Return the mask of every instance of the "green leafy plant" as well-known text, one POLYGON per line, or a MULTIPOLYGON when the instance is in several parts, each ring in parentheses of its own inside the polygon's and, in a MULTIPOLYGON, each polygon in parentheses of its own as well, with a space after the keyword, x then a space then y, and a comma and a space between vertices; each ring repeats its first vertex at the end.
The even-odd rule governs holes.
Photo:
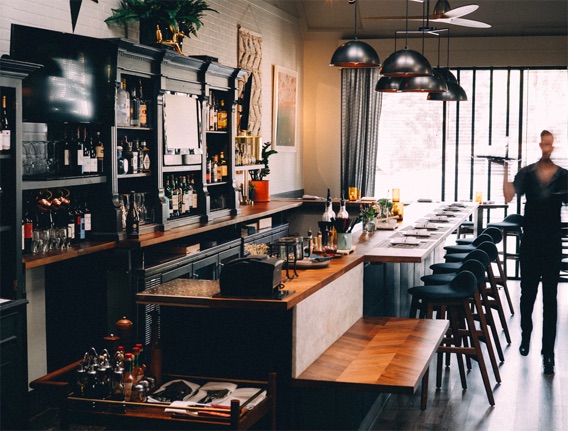
POLYGON ((218 13, 217 11, 209 7, 208 3, 203 0, 121 0, 119 9, 112 9, 113 14, 104 21, 107 23, 113 23, 126 24, 146 20, 165 25, 173 29, 174 33, 183 32, 188 38, 191 34, 196 35, 197 30, 203 25, 202 19, 206 11, 218 13))
POLYGON ((270 156, 277 153, 277 151, 272 149, 268 150, 271 146, 271 142, 266 142, 263 146, 261 153, 262 161, 264 167, 260 169, 252 170, 250 171, 252 180, 257 181, 263 180, 263 178, 270 174, 270 170, 268 164, 268 160, 270 156))

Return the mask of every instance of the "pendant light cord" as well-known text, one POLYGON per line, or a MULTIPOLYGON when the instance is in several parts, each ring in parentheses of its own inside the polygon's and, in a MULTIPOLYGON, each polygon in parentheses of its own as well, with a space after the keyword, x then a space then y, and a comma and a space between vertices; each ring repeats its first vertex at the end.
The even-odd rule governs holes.
POLYGON ((358 3, 357 0, 355 0, 355 4, 354 21, 354 39, 357 40, 357 7, 358 3))
POLYGON ((406 14, 405 33, 405 49, 408 49, 408 25, 409 7, 409 0, 406 0, 406 14))

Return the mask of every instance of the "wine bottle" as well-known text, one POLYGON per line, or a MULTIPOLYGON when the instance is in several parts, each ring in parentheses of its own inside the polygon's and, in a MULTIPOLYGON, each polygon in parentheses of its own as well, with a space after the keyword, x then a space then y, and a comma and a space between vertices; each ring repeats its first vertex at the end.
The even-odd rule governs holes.
POLYGON ((219 156, 215 155, 212 162, 211 167, 211 183, 215 183, 220 181, 219 177, 218 162, 218 157, 219 156))
POLYGON ((192 193, 191 186, 189 182, 186 177, 183 178, 184 190, 184 213, 188 215, 191 211, 192 203, 192 193))
POLYGON ((83 136, 82 140, 83 148, 83 153, 82 157, 83 165, 83 169, 82 174, 91 174, 91 164, 90 157, 91 151, 90 142, 87 135, 87 130, 85 126, 83 129, 83 136))
POLYGON ((139 123, 140 127, 147 127, 148 125, 148 120, 147 105, 146 101, 143 96, 143 91, 142 82, 140 78, 139 81, 139 90, 138 94, 139 100, 139 123))
POLYGON ((209 106, 209 130, 213 131, 217 130, 217 115, 216 102, 213 92, 210 97, 209 106))
POLYGON ((126 88, 126 79, 122 79, 122 85, 118 84, 116 100, 116 125, 124 127, 130 125, 130 96, 126 88))
POLYGON ((208 159, 206 163, 206 183, 211 183, 212 179, 211 169, 212 169, 211 163, 211 159, 208 159))
POLYGON ((191 180, 192 198, 192 202, 191 206, 193 209, 197 209, 198 205, 198 196, 194 178, 193 179, 193 175, 191 180))
POLYGON ((168 219, 173 217, 173 213, 172 198, 172 190, 169 178, 166 179, 165 188, 165 195, 168 200, 168 219))
POLYGON ((80 133, 80 129, 78 126, 77 129, 75 139, 73 145, 74 147, 72 153, 73 158, 72 159, 72 169, 75 175, 83 175, 83 143, 81 139, 80 133))
POLYGON ((83 218, 82 223, 84 227, 85 237, 85 239, 90 239, 91 235, 92 225, 92 215, 90 210, 88 207, 87 202, 85 199, 83 210, 83 218))
POLYGON ((64 128, 64 135, 63 139, 60 143, 60 156, 61 158, 59 162, 60 169, 60 173, 64 176, 69 176, 71 173, 71 144, 70 142, 67 128, 64 128))
POLYGON ((31 209, 29 199, 26 203, 26 205, 22 222, 22 250, 24 254, 31 254, 32 252, 33 223, 33 220, 30 214, 31 209))
POLYGON ((2 99, 2 108, 0 112, 0 142, 1 146, 0 148, 5 154, 11 150, 11 125, 8 117, 7 104, 7 96, 3 94, 2 99))
POLYGON ((172 174, 170 183, 171 185, 172 192, 171 196, 172 214, 175 217, 179 216, 179 190, 176 182, 172 174))
POLYGON ((221 99, 219 109, 217 113, 217 130, 218 130, 222 131, 227 130, 228 124, 228 114, 226 109, 225 108, 225 103, 223 99, 221 99))
POLYGON ((134 174, 138 173, 139 163, 139 142, 136 138, 133 142, 129 143, 129 152, 130 150, 132 154, 131 165, 132 163, 131 169, 131 173, 134 174))
POLYGON ((130 95, 130 126, 139 127, 140 125, 140 119, 139 115, 140 111, 140 101, 137 95, 136 88, 132 87, 130 95))
POLYGON ((139 239, 139 225, 140 221, 138 209, 136 208, 135 197, 135 192, 131 190, 129 201, 129 207, 126 218, 126 234, 129 239, 139 239))
POLYGON ((89 145, 90 153, 89 157, 90 161, 90 173, 93 174, 97 174, 98 172, 98 161, 97 157, 96 148, 98 141, 95 141, 95 139, 91 133, 89 136, 89 145))
POLYGON ((97 172, 99 175, 104 174, 104 144, 100 136, 100 131, 98 131, 97 134, 97 141, 95 149, 97 168, 97 172))

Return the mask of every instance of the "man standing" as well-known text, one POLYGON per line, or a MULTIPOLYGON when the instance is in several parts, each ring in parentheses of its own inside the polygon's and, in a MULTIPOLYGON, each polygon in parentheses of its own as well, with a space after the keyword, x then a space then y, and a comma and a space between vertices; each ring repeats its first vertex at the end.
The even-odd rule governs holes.
POLYGON ((508 182, 508 164, 504 163, 504 180, 503 189, 506 202, 510 202, 516 193, 519 197, 526 194, 526 199, 523 223, 523 235, 520 248, 521 282, 521 296, 520 305, 522 338, 519 352, 525 357, 529 352, 531 332, 533 328, 532 314, 539 284, 542 280, 543 298, 543 324, 542 347, 544 374, 554 374, 554 347, 556 335, 557 313, 557 287, 561 262, 561 202, 568 203, 568 171, 556 165, 550 158, 553 151, 554 135, 545 129, 541 134, 540 146, 542 153, 540 160, 521 169, 514 178, 514 182, 508 182))

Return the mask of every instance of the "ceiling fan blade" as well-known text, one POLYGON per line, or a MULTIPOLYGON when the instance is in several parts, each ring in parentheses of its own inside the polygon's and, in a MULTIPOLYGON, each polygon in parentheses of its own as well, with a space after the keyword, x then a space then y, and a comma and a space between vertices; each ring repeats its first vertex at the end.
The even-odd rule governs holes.
MULTIPOLYGON (((362 19, 386 20, 406 20, 407 16, 372 16, 368 17, 362 17, 362 19)), ((411 20, 419 20, 421 21, 426 18, 424 18, 421 16, 409 16, 408 19, 411 20)), ((434 16, 431 17, 434 18, 434 16)))
POLYGON ((455 25, 464 27, 479 28, 491 28, 491 25, 483 22, 466 19, 460 18, 440 18, 436 19, 429 20, 432 22, 437 22, 447 24, 455 25))
POLYGON ((474 4, 470 5, 466 5, 458 7, 454 9, 452 9, 444 13, 440 18, 457 18, 470 14, 478 9, 480 7, 477 5, 474 4))

